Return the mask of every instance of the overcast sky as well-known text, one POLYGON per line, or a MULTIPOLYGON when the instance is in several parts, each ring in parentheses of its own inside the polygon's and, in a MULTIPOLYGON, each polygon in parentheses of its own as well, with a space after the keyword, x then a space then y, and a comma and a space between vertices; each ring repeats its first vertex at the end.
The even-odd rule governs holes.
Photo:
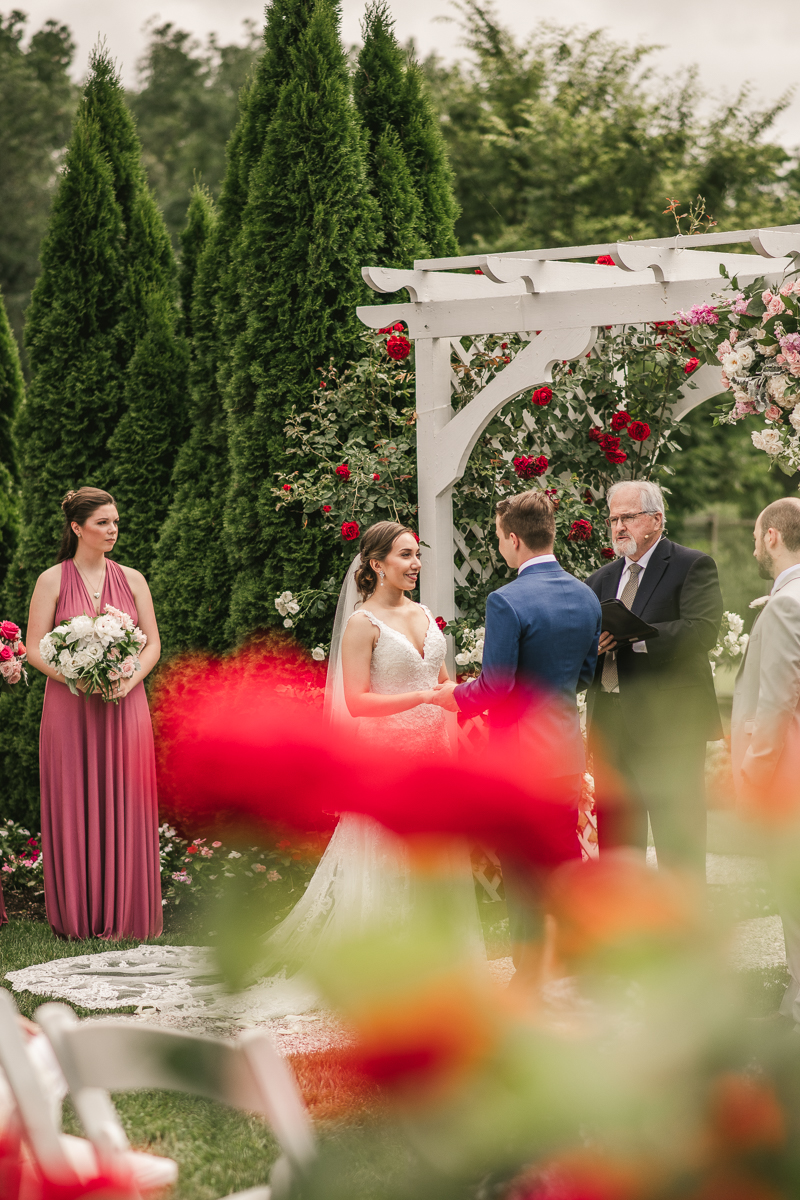
MULTIPOLYGON (((501 20, 525 34, 540 20, 607 28, 617 39, 663 44, 657 65, 666 73, 696 61, 704 84, 718 93, 734 94, 742 81, 751 81, 759 97, 770 102, 791 86, 798 92, 790 109, 779 119, 778 134, 787 146, 800 145, 800 0, 705 0, 701 3, 679 4, 669 0, 494 0, 501 20)), ((91 46, 101 34, 120 64, 126 84, 135 82, 135 64, 147 41, 142 27, 153 16, 203 36, 214 30, 224 42, 239 40, 244 17, 263 22, 263 0, 27 0, 16 0, 13 6, 29 13, 32 28, 51 17, 70 25, 77 42, 76 75, 83 76, 91 46)), ((393 7, 399 39, 414 38, 422 55, 435 48, 448 59, 460 55, 458 25, 437 20, 455 12, 448 0, 395 0, 393 7)), ((347 44, 357 40, 365 0, 343 0, 343 37, 347 44)))

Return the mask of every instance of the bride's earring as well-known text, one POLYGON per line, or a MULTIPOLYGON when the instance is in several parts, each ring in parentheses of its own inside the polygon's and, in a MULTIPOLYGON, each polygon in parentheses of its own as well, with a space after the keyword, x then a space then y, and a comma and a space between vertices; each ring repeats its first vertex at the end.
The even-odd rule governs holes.
POLYGON ((384 586, 385 573, 381 568, 378 573, 379 573, 381 581, 381 586, 384 586))

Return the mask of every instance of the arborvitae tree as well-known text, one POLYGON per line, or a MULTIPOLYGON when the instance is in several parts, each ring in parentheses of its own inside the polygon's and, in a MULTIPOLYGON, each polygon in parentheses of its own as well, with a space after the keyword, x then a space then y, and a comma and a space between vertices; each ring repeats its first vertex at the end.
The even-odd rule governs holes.
POLYGON ((226 395, 232 476, 225 525, 235 574, 230 625, 236 637, 276 621, 275 595, 286 587, 294 589, 317 581, 327 565, 324 538, 314 516, 276 514, 273 492, 277 473, 292 469, 284 449, 284 426, 292 404, 304 404, 318 385, 316 370, 332 358, 343 365, 355 350, 358 327, 355 306, 366 297, 359 268, 373 256, 378 233, 377 204, 368 192, 361 134, 351 100, 346 58, 339 39, 338 12, 331 0, 316 0, 306 26, 283 50, 288 71, 259 161, 250 176, 248 201, 232 263, 239 290, 241 328, 234 346, 226 395))
POLYGON ((184 229, 178 234, 181 251, 181 257, 178 274, 179 292, 181 304, 182 330, 191 343, 192 333, 191 308, 199 260, 205 247, 214 222, 213 201, 210 193, 206 187, 196 183, 192 191, 184 229))
POLYGON ((18 471, 13 433, 13 426, 24 396, 24 386, 17 345, 10 327, 2 295, 0 293, 0 590, 15 548, 19 521, 18 471))
MULTIPOLYGON (((177 312, 173 291, 175 271, 170 245, 144 178, 134 126, 109 56, 102 50, 93 54, 90 76, 83 93, 41 253, 42 269, 27 312, 26 340, 32 379, 16 425, 21 477, 21 536, 4 591, 4 612, 22 624, 36 577, 53 562, 63 518, 58 504, 66 489, 87 484, 116 489, 107 445, 128 404, 140 403, 142 396, 141 362, 147 353, 165 355, 158 331, 165 304, 177 312)), ((0 758, 0 792, 9 810, 35 822, 38 805, 37 742, 44 678, 34 672, 27 696, 0 696, 0 721, 5 729, 0 758)), ((163 517, 164 499, 153 502, 153 490, 128 496, 129 519, 140 506, 163 517)), ((160 411, 161 397, 159 390, 147 394, 148 404, 160 411)), ((130 545, 122 535, 121 556, 129 560, 130 545)), ((161 371, 157 385, 173 379, 169 370, 161 371)), ((117 460, 120 481, 127 481, 121 458, 117 460)), ((172 348, 179 363, 181 349, 173 336, 172 348)), ((170 412, 173 398, 168 394, 165 401, 170 412)))
POLYGON ((362 28, 364 40, 353 82, 354 97, 367 139, 367 169, 370 183, 378 204, 384 240, 377 254, 379 265, 410 269, 415 258, 429 257, 430 251, 421 234, 424 223, 421 199, 417 196, 403 146, 403 123, 406 117, 407 55, 397 42, 388 8, 384 0, 376 0, 367 6, 362 28))
POLYGON ((414 189, 422 205, 422 237, 429 247, 432 257, 455 256, 460 252, 455 234, 455 222, 460 211, 454 195, 454 176, 449 163, 439 120, 427 93, 425 81, 420 67, 411 60, 406 71, 404 98, 402 113, 402 144, 410 170, 414 189))

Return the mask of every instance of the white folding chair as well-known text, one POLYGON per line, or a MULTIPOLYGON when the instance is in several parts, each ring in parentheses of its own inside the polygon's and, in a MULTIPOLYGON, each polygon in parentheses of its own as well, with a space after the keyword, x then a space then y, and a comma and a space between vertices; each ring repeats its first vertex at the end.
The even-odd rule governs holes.
POLYGON ((311 1121, 293 1075, 265 1033, 248 1031, 229 1042, 148 1025, 109 1019, 80 1021, 66 1004, 48 1003, 37 1010, 35 1017, 49 1038, 65 1076, 76 1111, 101 1163, 110 1169, 129 1145, 108 1092, 145 1088, 163 1088, 202 1096, 263 1117, 274 1132, 283 1153, 271 1170, 269 1187, 236 1194, 249 1200, 274 1200, 287 1189, 293 1171, 303 1168, 315 1155, 315 1141, 311 1121))

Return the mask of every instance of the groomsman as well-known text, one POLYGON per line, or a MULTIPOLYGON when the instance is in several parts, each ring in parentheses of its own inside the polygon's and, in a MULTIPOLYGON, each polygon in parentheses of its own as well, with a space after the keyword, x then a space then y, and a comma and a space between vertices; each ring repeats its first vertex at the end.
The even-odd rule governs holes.
POLYGON ((628 481, 613 485, 608 492, 609 517, 607 521, 617 559, 594 573, 586 580, 601 602, 616 598, 659 632, 656 638, 619 646, 607 631, 601 635, 597 670, 587 698, 590 747, 594 754, 599 851, 626 845, 646 851, 649 815, 659 864, 705 871, 706 821, 704 775, 706 742, 723 737, 708 654, 717 641, 723 608, 716 565, 710 556, 666 539, 662 489, 649 481, 628 481))
POLYGON ((755 555, 762 577, 774 580, 768 601, 757 617, 735 685, 731 729, 731 746, 735 788, 744 811, 765 818, 765 824, 776 821, 777 836, 770 838, 768 848, 784 930, 787 958, 791 980, 779 1012, 800 1022, 800 903, 796 837, 800 795, 800 500, 786 497, 768 506, 755 522, 755 555))

